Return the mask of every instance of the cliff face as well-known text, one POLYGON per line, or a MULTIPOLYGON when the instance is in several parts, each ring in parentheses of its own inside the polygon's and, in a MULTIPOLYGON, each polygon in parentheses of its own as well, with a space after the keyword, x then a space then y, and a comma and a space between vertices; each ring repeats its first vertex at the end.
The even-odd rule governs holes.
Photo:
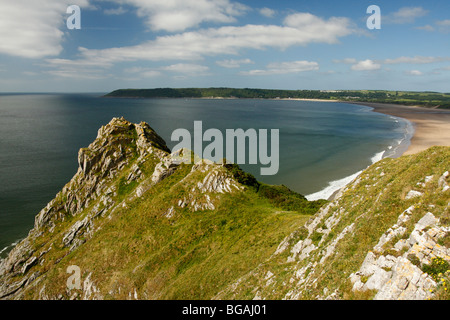
POLYGON ((189 150, 179 150, 171 154, 164 141, 146 123, 136 124, 116 118, 99 130, 97 138, 89 147, 80 150, 78 156, 79 168, 74 177, 36 217, 34 227, 0 264, 0 299, 252 299, 256 298, 281 299, 409 299, 448 298, 445 280, 450 259, 449 240, 449 178, 450 148, 433 148, 419 155, 385 160, 374 165, 343 190, 332 203, 312 202, 282 186, 268 186, 258 182, 235 166, 222 166, 203 159, 187 165, 182 159, 194 157, 189 150))

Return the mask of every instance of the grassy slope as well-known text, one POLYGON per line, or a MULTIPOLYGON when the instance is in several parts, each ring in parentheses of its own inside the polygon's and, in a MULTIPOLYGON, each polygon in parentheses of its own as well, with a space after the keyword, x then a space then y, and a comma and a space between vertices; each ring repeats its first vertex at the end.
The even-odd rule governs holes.
MULTIPOLYGON (((409 228, 405 235, 409 235, 415 225, 430 209, 429 205, 434 205, 433 213, 439 218, 444 225, 450 225, 450 214, 448 206, 448 193, 437 192, 437 181, 442 174, 449 169, 450 153, 450 148, 434 148, 415 156, 403 157, 395 160, 387 159, 381 163, 373 166, 361 178, 361 183, 354 189, 346 193, 339 205, 347 210, 348 214, 342 222, 346 224, 355 221, 355 230, 350 237, 345 238, 337 250, 342 253, 334 256, 323 268, 324 274, 320 279, 323 287, 331 287, 335 281, 341 282, 341 289, 344 293, 344 298, 361 298, 352 292, 349 280, 343 281, 350 273, 356 271, 363 261, 368 251, 372 249, 384 232, 394 225, 402 212, 412 205, 417 205, 412 218, 408 223, 409 228), (424 196, 420 200, 416 199, 405 200, 406 195, 411 189, 424 192, 424 196), (419 188, 416 183, 423 182, 425 176, 433 176, 435 181, 426 188, 419 188), (366 213, 363 218, 355 219, 362 213, 366 213), (386 175, 380 178, 381 171, 386 175)), ((395 238, 392 245, 401 239, 395 238)), ((394 251, 389 254, 398 255, 394 251)))
MULTIPOLYGON (((182 165, 175 173, 152 188, 140 198, 127 202, 127 207, 118 206, 113 213, 97 218, 94 236, 71 253, 62 244, 62 237, 74 223, 84 218, 98 201, 75 217, 66 214, 63 221, 57 224, 52 233, 45 232, 33 245, 42 252, 52 247, 39 264, 32 267, 30 273, 38 271, 42 274, 26 291, 23 297, 36 299, 44 285, 46 294, 50 297, 80 297, 81 291, 67 292, 66 282, 69 276, 66 272, 68 265, 80 266, 83 281, 89 277, 105 299, 125 299, 136 294, 139 299, 209 299, 214 297, 252 299, 258 294, 271 299, 282 299, 289 291, 302 290, 302 298, 315 298, 326 289, 331 293, 338 289, 341 299, 361 298, 352 292, 348 276, 359 268, 367 253, 378 241, 381 235, 395 223, 399 215, 411 205, 415 206, 409 229, 430 209, 446 227, 450 225, 448 193, 438 192, 437 181, 444 172, 450 169, 450 148, 436 147, 419 154, 395 159, 386 159, 372 166, 361 175, 359 183, 354 184, 339 200, 330 205, 330 209, 318 226, 324 230, 326 219, 339 211, 339 222, 326 234, 317 229, 310 235, 311 240, 322 249, 332 242, 348 226, 354 222, 354 230, 337 243, 335 253, 319 264, 324 250, 315 250, 306 260, 288 262, 289 249, 278 255, 273 254, 283 239, 292 234, 288 247, 292 248, 298 241, 308 236, 304 226, 320 203, 311 204, 282 186, 273 187, 258 183, 235 168, 228 169, 237 180, 248 185, 244 192, 210 195, 215 199, 216 209, 193 212, 177 206, 179 200, 192 193, 192 186, 203 180, 207 173, 199 171, 186 177, 192 169, 192 165, 182 165), (302 267, 306 268, 304 275, 311 275, 314 284, 299 285, 293 276, 302 267), (423 192, 423 197, 405 200, 405 195, 412 189, 423 192), (432 181, 423 187, 418 186, 426 176, 433 176, 432 181), (165 216, 171 206, 176 207, 175 215, 170 219, 165 216), (267 275, 269 271, 275 275, 268 286, 267 275)), ((118 193, 114 196, 117 203, 128 199, 138 184, 125 185, 123 178, 129 175, 133 162, 110 183, 118 193)), ((151 175, 157 163, 151 156, 140 168, 147 177, 151 175)), ((362 298, 370 298, 370 292, 362 298)))
MULTIPOLYGON (((402 212, 411 206, 415 206, 411 219, 407 224, 407 231, 403 237, 407 238, 413 229, 415 223, 430 211, 438 218, 443 226, 450 226, 449 191, 443 193, 438 186, 438 180, 444 172, 450 169, 450 148, 442 147, 434 147, 420 154, 393 159, 385 159, 373 165, 360 176, 360 181, 351 188, 337 201, 330 204, 330 209, 320 222, 310 238, 317 244, 322 240, 318 249, 313 251, 307 259, 300 261, 288 261, 293 245, 304 238, 308 233, 298 229, 289 243, 288 249, 281 254, 273 257, 254 271, 244 276, 238 286, 224 291, 219 298, 251 299, 257 295, 269 299, 283 299, 288 292, 301 292, 301 299, 314 299, 325 296, 324 291, 331 293, 337 290, 339 299, 371 299, 375 292, 356 293, 352 292, 352 286, 348 278, 350 274, 358 270, 367 254, 378 242, 382 234, 394 225, 402 212), (334 253, 321 263, 325 248, 344 230, 344 228, 354 223, 354 229, 338 242, 334 253), (318 227, 326 229, 325 221, 336 213, 340 220, 331 232, 323 236, 318 227), (422 197, 406 200, 405 195, 413 189, 424 193, 422 197), (300 278, 295 274, 302 268, 306 268, 303 279, 310 277, 310 281, 299 284, 300 278), (428 176, 433 176, 432 180, 423 187, 419 185, 428 176), (267 276, 268 272, 275 274, 268 283, 267 276)), ((389 249, 401 238, 397 237, 387 244, 384 254, 400 255, 404 252, 396 252, 389 249)), ((439 286, 436 299, 450 299, 449 293, 439 286)), ((441 241, 441 245, 449 247, 449 234, 441 241)))
MULTIPOLYGON (((66 292, 67 267, 73 264, 80 267, 83 281, 91 274, 90 278, 105 299, 125 299, 135 292, 140 299, 210 299, 229 284, 270 257, 282 239, 310 218, 311 208, 306 209, 307 214, 295 211, 287 211, 249 186, 246 191, 220 195, 219 204, 216 209, 195 212, 177 207, 175 216, 169 219, 164 215, 170 206, 175 206, 179 199, 190 193, 190 186, 203 178, 206 173, 199 172, 190 176, 191 181, 178 182, 190 172, 192 165, 183 165, 176 173, 159 183, 138 199, 130 203, 129 207, 117 209, 110 217, 99 219, 100 229, 84 244, 66 256, 68 249, 62 247, 61 242, 65 230, 75 222, 70 217, 58 226, 53 234, 42 237, 36 246, 53 244, 53 250, 48 253, 42 266, 37 266, 32 270, 49 270, 36 287, 27 290, 24 297, 34 299, 38 298, 40 288, 45 284, 45 292, 49 297, 61 295, 68 298, 75 292, 66 292)), ((133 190, 133 186, 124 187, 122 178, 129 173, 125 172, 114 183, 119 191, 117 196, 119 201, 126 198, 133 190)), ((140 168, 148 174, 152 173, 156 163, 149 161, 146 168, 140 168)), ((81 213, 75 220, 81 220, 86 213, 81 213)), ((282 188, 290 196, 295 196, 282 188)))

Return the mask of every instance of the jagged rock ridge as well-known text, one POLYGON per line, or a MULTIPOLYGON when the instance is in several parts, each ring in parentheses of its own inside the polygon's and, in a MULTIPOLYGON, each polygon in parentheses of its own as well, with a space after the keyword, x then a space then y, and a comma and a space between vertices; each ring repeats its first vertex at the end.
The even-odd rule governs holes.
MULTIPOLYGON (((78 154, 79 168, 73 178, 36 217, 34 227, 0 264, 0 299, 184 299, 193 297, 211 299, 426 299, 440 297, 446 288, 444 282, 426 269, 438 258, 442 265, 450 262, 449 238, 450 228, 449 178, 450 148, 433 148, 419 155, 385 160, 370 167, 313 216, 275 206, 252 187, 241 184, 225 166, 196 158, 189 149, 170 152, 163 139, 146 123, 133 124, 122 118, 116 118, 100 129, 94 142, 78 154), (66 268, 73 265, 81 266, 81 289, 72 289, 68 286, 66 268), (194 164, 186 165, 186 159, 196 159, 194 164)), ((266 189, 264 193, 283 203, 280 189, 266 189)))
MULTIPOLYGON (((86 148, 80 149, 78 155, 78 171, 68 184, 36 215, 34 228, 29 232, 28 237, 19 243, 0 264, 0 298, 20 298, 20 293, 42 275, 41 271, 32 272, 32 267, 43 263, 48 253, 58 246, 68 249, 57 259, 56 263, 89 240, 100 227, 98 221, 103 217, 110 217, 119 208, 125 208, 137 198, 141 197, 149 189, 174 173, 186 157, 192 154, 187 150, 179 150, 172 155, 164 140, 146 123, 133 124, 122 118, 114 118, 110 123, 100 128, 95 141, 86 148), (131 194, 125 194, 125 198, 121 197, 119 188, 125 189, 133 184, 138 185, 131 194), (60 232, 60 243, 54 243, 40 239, 49 234, 57 238, 60 232), (144 174, 142 168, 146 166, 152 170, 152 174, 144 174), (128 173, 122 177, 118 186, 117 180, 124 172, 128 173), (64 229, 60 227, 65 221, 69 221, 64 229), (35 243, 40 243, 41 247, 36 248, 35 243)), ((177 203, 179 207, 188 207, 193 211, 204 209, 214 209, 214 201, 209 194, 238 191, 243 189, 221 166, 208 161, 201 161, 192 167, 192 172, 198 171, 207 172, 209 177, 193 186, 199 192, 181 200, 177 203)), ((89 276, 86 281, 87 290, 82 298, 102 298, 89 276)), ((175 209, 171 206, 169 219, 174 215, 175 209)), ((49 298, 43 290, 39 298, 49 298)))

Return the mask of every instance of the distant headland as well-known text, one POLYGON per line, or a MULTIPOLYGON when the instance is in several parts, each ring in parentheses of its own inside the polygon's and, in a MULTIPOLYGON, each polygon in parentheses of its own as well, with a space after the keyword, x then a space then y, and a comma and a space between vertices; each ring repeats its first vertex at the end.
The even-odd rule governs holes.
POLYGON ((116 98, 197 98, 220 99, 293 99, 354 102, 363 102, 376 103, 395 104, 413 106, 420 106, 429 108, 450 109, 450 93, 428 92, 396 91, 374 90, 289 90, 267 89, 243 88, 235 88, 218 87, 214 88, 164 88, 142 89, 118 89, 107 94, 103 97, 116 98))

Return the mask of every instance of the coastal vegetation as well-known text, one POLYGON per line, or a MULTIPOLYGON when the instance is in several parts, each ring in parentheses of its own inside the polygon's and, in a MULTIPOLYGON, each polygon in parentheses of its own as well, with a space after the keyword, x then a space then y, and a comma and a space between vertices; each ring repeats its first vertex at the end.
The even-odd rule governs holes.
POLYGON ((115 119, 100 129, 98 138, 88 147, 79 150, 79 171, 49 205, 37 215, 35 227, 28 238, 18 245, 0 265, 0 299, 18 293, 21 299, 85 298, 126 299, 130 296, 142 299, 209 299, 238 277, 250 271, 262 261, 268 259, 283 238, 307 221, 326 201, 310 201, 286 187, 262 184, 235 164, 215 164, 211 162, 192 164, 179 163, 169 152, 161 138, 146 124, 133 124, 123 119, 115 119), (94 290, 88 293, 81 290, 66 291, 67 269, 71 266, 79 266, 83 281, 92 282, 94 290), (39 285, 22 288, 25 283, 32 283, 37 276, 39 285))
POLYGON ((392 91, 376 90, 284 90, 264 89, 242 88, 224 88, 165 88, 143 89, 119 89, 105 95, 105 97, 128 98, 230 98, 253 99, 315 99, 356 102, 363 102, 386 103, 406 105, 415 105, 432 108, 450 109, 450 93, 428 92, 392 91))
POLYGON ((449 299, 448 289, 450 256, 449 237, 450 147, 434 147, 418 154, 394 159, 386 158, 372 165, 355 180, 337 193, 332 201, 309 201, 286 187, 263 184, 237 166, 203 160, 190 164, 180 162, 180 157, 192 155, 184 149, 170 153, 163 139, 146 123, 134 124, 122 118, 116 118, 100 129, 94 142, 78 153, 79 168, 75 176, 36 217, 34 226, 27 238, 20 242, 0 264, 0 299, 271 299, 449 299), (80 270, 80 286, 68 286, 73 266, 80 270))

